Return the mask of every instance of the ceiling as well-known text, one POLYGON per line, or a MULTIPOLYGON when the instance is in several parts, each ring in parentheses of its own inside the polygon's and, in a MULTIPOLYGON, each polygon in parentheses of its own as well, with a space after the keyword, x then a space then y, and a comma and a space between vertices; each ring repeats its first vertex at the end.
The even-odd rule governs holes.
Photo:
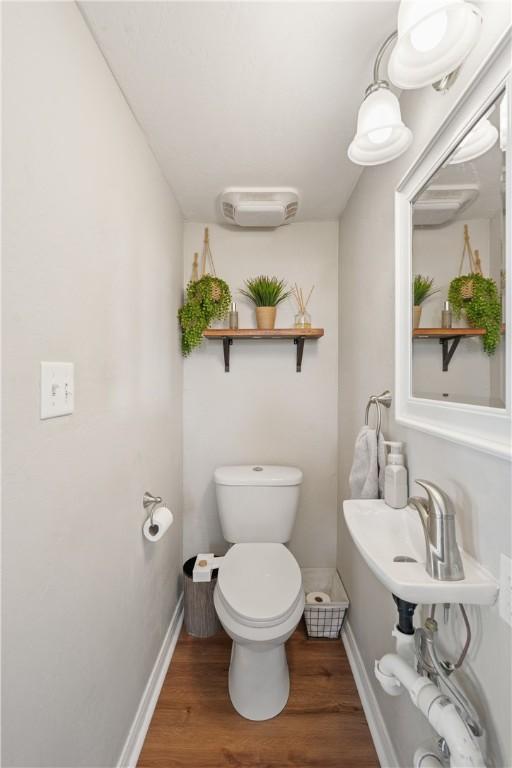
POLYGON ((358 107, 371 75, 373 60, 382 41, 396 26, 397 1, 354 2, 311 2, 80 2, 80 7, 96 40, 147 137, 175 193, 186 220, 219 220, 217 197, 226 186, 297 186, 302 199, 297 220, 332 219, 339 217, 362 170, 347 159, 346 151, 354 132, 358 107))

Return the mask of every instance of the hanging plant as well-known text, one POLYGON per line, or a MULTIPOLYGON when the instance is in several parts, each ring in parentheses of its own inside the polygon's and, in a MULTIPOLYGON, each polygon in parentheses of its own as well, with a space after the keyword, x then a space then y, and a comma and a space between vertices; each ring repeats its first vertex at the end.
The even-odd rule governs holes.
POLYGON ((224 319, 229 309, 231 300, 231 292, 226 282, 219 278, 207 274, 198 280, 189 282, 186 291, 186 302, 178 311, 178 317, 182 331, 182 354, 187 357, 193 349, 201 344, 204 330, 209 326, 212 321, 224 319))
POLYGON ((471 326, 475 328, 482 328, 487 332, 482 337, 483 348, 489 354, 493 354, 499 344, 501 337, 501 320, 502 312, 500 299, 495 281, 490 278, 485 278, 481 274, 473 273, 460 276, 451 281, 448 294, 448 299, 455 315, 459 319, 463 314, 471 326))

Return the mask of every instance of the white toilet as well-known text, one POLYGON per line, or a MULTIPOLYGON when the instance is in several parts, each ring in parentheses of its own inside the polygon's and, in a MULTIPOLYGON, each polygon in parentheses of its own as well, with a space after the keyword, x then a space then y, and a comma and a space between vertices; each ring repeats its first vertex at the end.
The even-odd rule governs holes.
POLYGON ((214 596, 215 607, 222 625, 233 641, 229 677, 229 693, 234 707, 244 717, 253 720, 264 720, 275 716, 285 707, 289 693, 289 675, 284 643, 294 631, 303 613, 304 601, 301 573, 297 562, 285 545, 290 539, 296 515, 302 478, 301 470, 293 467, 248 465, 219 467, 214 475, 219 513, 224 538, 233 545, 228 551, 220 568, 214 596))

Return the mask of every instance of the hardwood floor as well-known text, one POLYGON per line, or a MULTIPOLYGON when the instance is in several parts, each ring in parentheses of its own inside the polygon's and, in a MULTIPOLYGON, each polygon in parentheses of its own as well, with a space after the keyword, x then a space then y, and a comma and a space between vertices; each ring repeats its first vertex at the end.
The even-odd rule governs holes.
POLYGON ((248 721, 237 714, 230 702, 227 688, 231 641, 223 632, 204 640, 193 638, 182 631, 148 733, 138 764, 139 768, 377 768, 378 761, 345 652, 340 641, 308 639, 301 623, 286 646, 291 676, 291 694, 285 710, 274 719, 261 722, 248 721))

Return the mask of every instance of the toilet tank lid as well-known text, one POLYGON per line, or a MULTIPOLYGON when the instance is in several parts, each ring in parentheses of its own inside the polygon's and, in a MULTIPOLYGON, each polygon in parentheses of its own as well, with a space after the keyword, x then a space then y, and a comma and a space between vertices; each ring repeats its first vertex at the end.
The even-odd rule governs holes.
POLYGON ((299 468, 275 465, 252 464, 250 465, 228 466, 218 467, 214 473, 214 480, 217 485, 238 486, 293 486, 301 484, 303 476, 302 472, 299 468))

